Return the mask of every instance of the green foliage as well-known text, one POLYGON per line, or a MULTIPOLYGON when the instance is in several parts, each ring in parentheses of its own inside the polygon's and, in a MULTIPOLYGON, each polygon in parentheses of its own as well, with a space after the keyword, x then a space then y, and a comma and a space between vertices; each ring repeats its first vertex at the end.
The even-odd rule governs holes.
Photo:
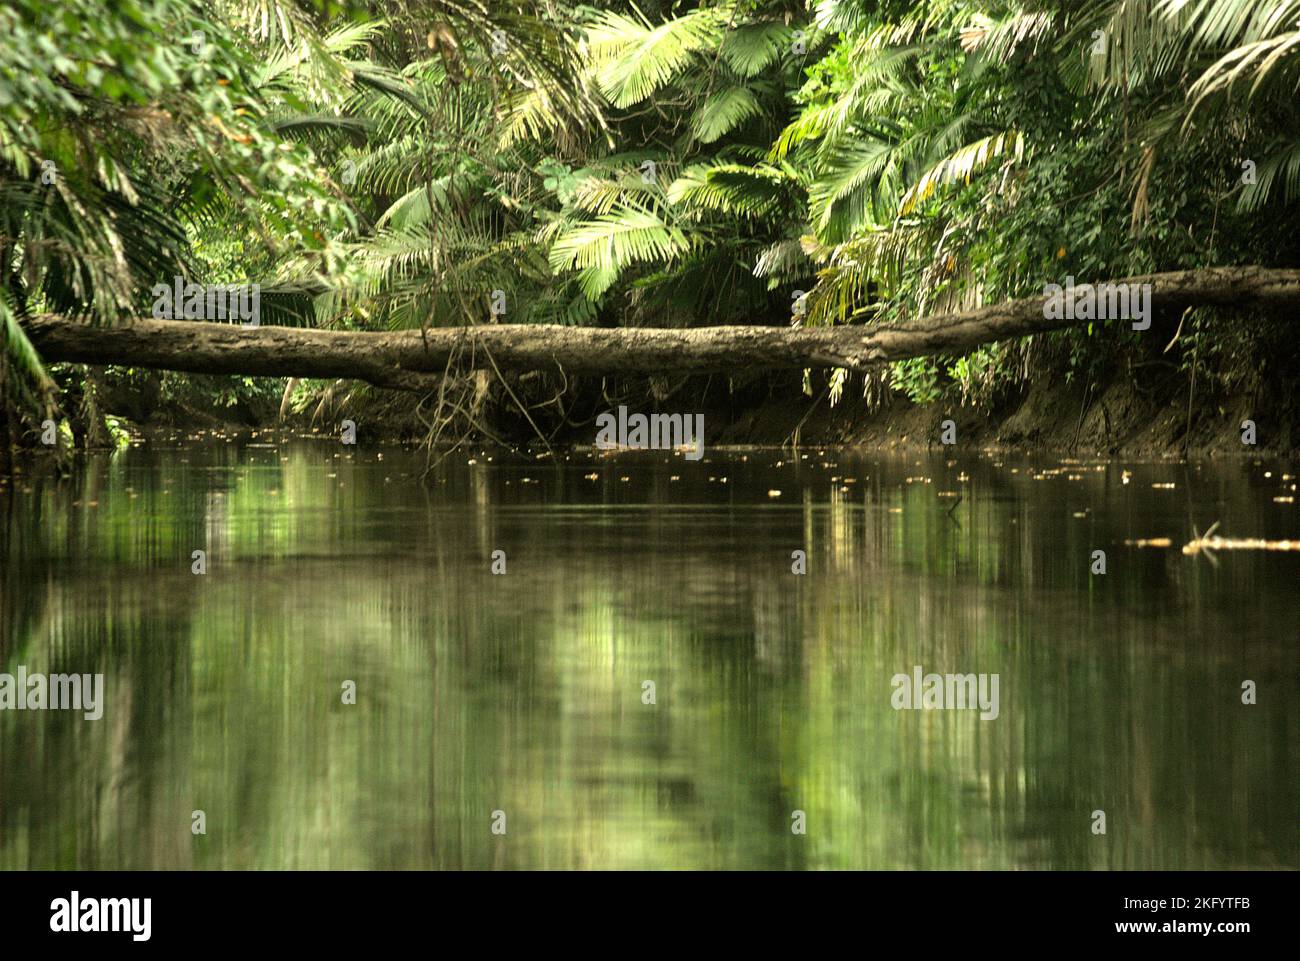
POLYGON ((110 439, 115 448, 119 450, 130 445, 130 434, 125 428, 124 421, 117 417, 110 415, 106 415, 103 420, 110 439))
POLYGON ((937 363, 931 358, 914 358, 890 364, 890 375, 891 383, 914 403, 919 404, 931 403, 944 395, 940 385, 940 370, 937 363))
MULTIPOLYGON (((262 281, 264 322, 379 329, 487 322, 681 325, 790 322, 793 291, 808 291, 801 324, 891 323, 1036 293, 1048 282, 1236 262, 1294 263, 1300 252, 1293 227, 1300 196, 1300 0, 1085 0, 1069 4, 1022 0, 817 0, 806 5, 760 0, 656 4, 389 2, 369 8, 282 0, 69 0, 61 5, 14 0, 0 12, 8 42, 0 50, 0 319, 7 390, 30 409, 45 401, 51 385, 23 332, 22 318, 47 309, 111 323, 140 310, 149 284, 179 274, 209 283, 262 281)), ((999 344, 963 357, 895 364, 890 383, 919 403, 951 390, 978 404, 1024 377, 1023 350, 999 344)), ((1108 351, 1100 335, 1078 330, 1054 336, 1071 371, 1086 375, 1108 351)), ((214 394, 217 403, 239 402, 239 387, 214 394)), ((838 400, 849 380, 841 371, 831 385, 838 400)), ((1183 345, 1208 357, 1191 331, 1183 345)))
MULTIPOLYGON (((295 87, 308 60, 319 69, 343 45, 339 35, 319 43, 307 11, 273 4, 284 37, 253 39, 233 25, 243 7, 168 0, 123 0, 112 4, 83 0, 53 5, 32 0, 14 0, 0 12, 0 172, 0 324, 4 332, 0 360, 14 376, 2 378, 14 400, 29 409, 51 386, 20 327, 23 316, 43 311, 85 316, 94 323, 113 323, 142 311, 150 285, 177 275, 204 278, 195 237, 254 237, 264 257, 243 259, 245 272, 294 250, 327 250, 333 236, 353 223, 350 212, 318 168, 310 148, 283 139, 275 128, 276 111, 299 102, 295 87)), ((315 72, 317 89, 337 85, 345 70, 315 72)))

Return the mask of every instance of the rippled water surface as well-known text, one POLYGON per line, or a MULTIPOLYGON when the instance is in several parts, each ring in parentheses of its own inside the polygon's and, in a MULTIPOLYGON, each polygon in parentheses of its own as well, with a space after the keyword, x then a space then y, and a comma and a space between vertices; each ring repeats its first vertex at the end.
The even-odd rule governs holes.
POLYGON ((826 451, 713 453, 697 464, 666 454, 572 455, 555 462, 458 454, 422 482, 423 455, 299 441, 276 445, 200 444, 91 459, 70 482, 26 477, 0 489, 0 672, 103 673, 106 692, 100 721, 69 711, 0 710, 0 868, 1297 868, 1297 639, 1300 634, 1300 552, 1220 551, 1215 564, 1178 548, 1217 519, 1223 536, 1280 539, 1300 535, 1292 465, 1243 462, 1198 465, 999 460, 987 455, 891 459, 826 451), (894 710, 891 679, 920 665, 925 672, 998 674, 999 716, 982 721, 977 710, 894 710), (791 573, 793 550, 807 551, 807 575, 791 573), (1090 574, 1093 550, 1106 551, 1107 574, 1090 574), (1137 547, 1124 541, 1165 537, 1173 547, 1137 547), (206 550, 207 574, 191 573, 195 549, 206 550), (1243 681, 1255 681, 1257 704, 1242 705, 1243 681), (192 834, 192 812, 205 812, 206 835, 192 834), (506 574, 490 573, 495 550, 505 551, 506 574), (356 705, 343 704, 344 682, 355 681, 356 705), (1106 834, 1093 834, 1094 811, 1105 811, 1106 834))

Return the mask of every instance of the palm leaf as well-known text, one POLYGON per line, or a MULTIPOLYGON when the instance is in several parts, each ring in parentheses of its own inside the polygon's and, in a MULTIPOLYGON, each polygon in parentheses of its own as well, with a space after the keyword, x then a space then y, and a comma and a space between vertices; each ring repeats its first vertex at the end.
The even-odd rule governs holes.
POLYGON ((746 85, 736 85, 714 93, 699 108, 692 119, 692 130, 696 138, 703 143, 713 143, 748 120, 762 113, 762 108, 753 89, 746 85))
POLYGON ((680 76, 694 62, 696 53, 715 47, 719 41, 722 23, 717 9, 704 8, 656 26, 618 13, 606 12, 587 30, 588 47, 598 66, 596 77, 599 88, 615 107, 625 108, 641 102, 680 76))
POLYGON ((581 271, 580 283, 585 296, 596 300, 613 284, 621 271, 638 262, 667 262, 689 251, 691 243, 681 229, 668 225, 651 211, 627 205, 611 213, 574 225, 560 234, 552 246, 549 257, 550 266, 557 271, 576 269, 581 271))
POLYGON ((1006 155, 1016 162, 1023 157, 1024 149, 1023 138, 1018 131, 1009 131, 979 140, 960 148, 929 168, 922 176, 904 195, 898 204, 898 216, 906 216, 914 211, 918 205, 931 197, 940 187, 959 181, 969 184, 974 173, 1006 155))
POLYGON ((9 364, 11 369, 16 369, 33 395, 40 396, 56 389, 54 383, 47 373, 38 353, 28 338, 20 323, 8 291, 0 287, 0 363, 9 364))
POLYGON ((809 192, 810 207, 818 233, 830 240, 842 239, 858 227, 871 221, 870 198, 871 188, 894 156, 894 145, 876 138, 862 138, 837 150, 829 159, 827 169, 814 180, 809 192))
POLYGON ((1300 199, 1300 141, 1272 154, 1258 165, 1255 184, 1246 185, 1238 201, 1238 210, 1249 213, 1260 210, 1271 200, 1281 199, 1282 203, 1300 199))
POLYGON ((719 48, 721 56, 736 74, 744 78, 750 78, 760 73, 778 59, 789 48, 794 32, 793 28, 783 23, 770 22, 739 25, 728 31, 719 48))
POLYGON ((798 176, 788 167, 769 164, 749 165, 717 163, 690 165, 665 192, 670 203, 688 208, 757 217, 771 213, 783 198, 799 186, 798 176))

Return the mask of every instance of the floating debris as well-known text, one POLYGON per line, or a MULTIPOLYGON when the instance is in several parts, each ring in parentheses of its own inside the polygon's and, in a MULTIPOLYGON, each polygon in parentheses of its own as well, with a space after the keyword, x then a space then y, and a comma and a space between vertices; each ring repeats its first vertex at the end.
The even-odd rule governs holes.
POLYGON ((1214 551, 1225 550, 1300 551, 1300 540, 1269 540, 1257 538, 1226 538, 1212 535, 1219 525, 1217 521, 1202 535, 1198 535, 1191 541, 1182 547, 1182 554, 1194 556, 1202 552, 1212 561, 1214 551))

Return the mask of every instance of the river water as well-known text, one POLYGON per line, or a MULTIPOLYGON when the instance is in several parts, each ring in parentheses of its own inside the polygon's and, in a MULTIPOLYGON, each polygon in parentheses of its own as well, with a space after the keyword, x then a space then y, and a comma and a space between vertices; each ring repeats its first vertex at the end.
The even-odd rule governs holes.
POLYGON ((1178 548, 1217 520, 1222 536, 1280 539, 1300 535, 1293 464, 1247 461, 1207 464, 1028 461, 982 454, 895 458, 820 450, 711 452, 699 463, 668 454, 574 452, 551 459, 459 451, 422 481, 423 454, 302 440, 268 443, 205 439, 87 459, 70 481, 26 476, 0 488, 0 672, 103 674, 102 718, 71 710, 0 710, 0 868, 977 868, 1166 869, 1299 867, 1296 827, 1300 552, 1235 550, 1187 557, 1178 548), (913 671, 997 676, 997 708, 895 709, 913 671), (1124 541, 1159 538, 1173 546, 1140 547, 1124 541), (505 574, 493 574, 493 551, 504 551, 505 574))

